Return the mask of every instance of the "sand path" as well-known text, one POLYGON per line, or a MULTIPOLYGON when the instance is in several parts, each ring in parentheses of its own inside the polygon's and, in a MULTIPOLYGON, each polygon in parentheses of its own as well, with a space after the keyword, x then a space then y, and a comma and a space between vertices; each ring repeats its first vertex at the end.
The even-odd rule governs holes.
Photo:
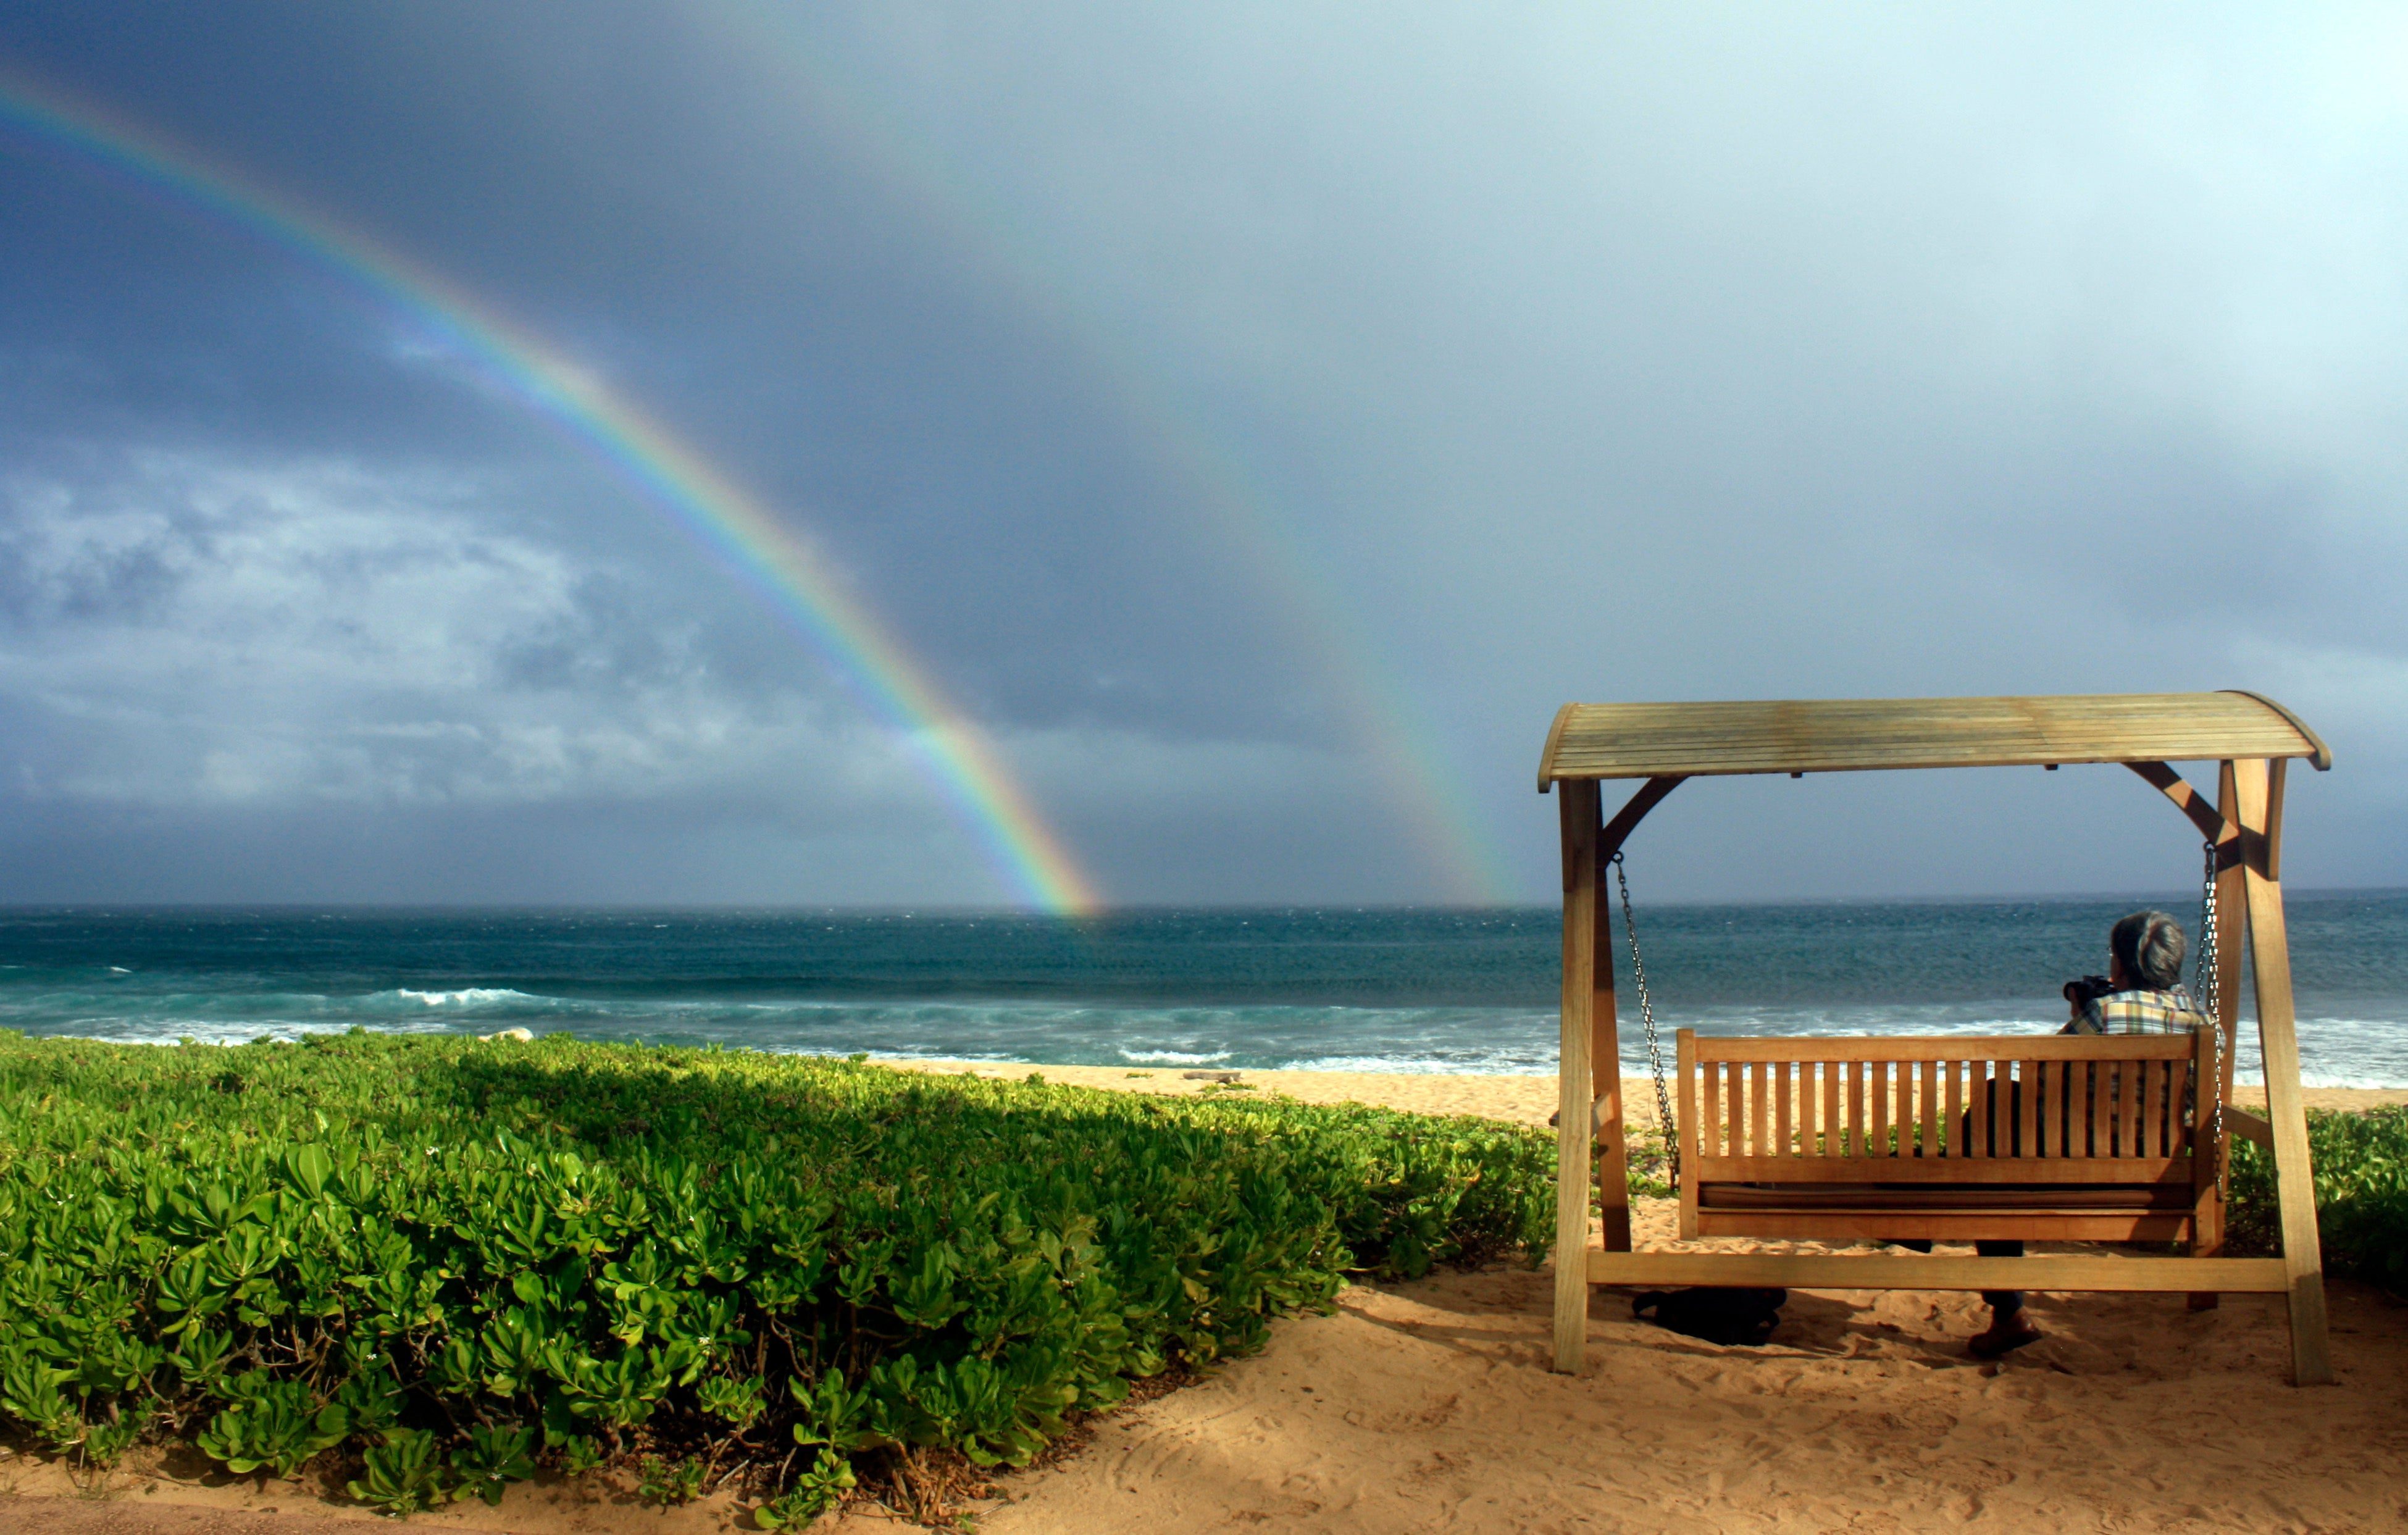
MULTIPOLYGON (((1256 1528, 1300 1531, 1720 1531, 2159 1529, 2375 1531, 2408 1528, 2408 1313, 2357 1286, 2332 1286, 2341 1385, 2304 1391, 2285 1384, 2286 1327, 2273 1297, 2229 1298, 2218 1312, 2188 1313, 2178 1297, 2035 1296, 2031 1309, 2051 1338, 1996 1366, 1968 1360, 1962 1344, 1987 1314, 1973 1296, 1799 1291, 1772 1346, 1722 1349, 1630 1321, 1625 1293, 1601 1290, 1591 1306, 1591 1372, 1575 1380, 1547 1371, 1549 1275, 1498 1270, 1347 1293, 1337 1314, 1282 1322, 1267 1353, 1114 1420, 1083 1456, 1028 1478, 979 1520, 987 1535, 1068 1535, 1141 1528, 1153 1535, 1256 1528)), ((1641 1212, 1641 1242, 1670 1238, 1670 1205, 1652 1200, 1641 1212)))

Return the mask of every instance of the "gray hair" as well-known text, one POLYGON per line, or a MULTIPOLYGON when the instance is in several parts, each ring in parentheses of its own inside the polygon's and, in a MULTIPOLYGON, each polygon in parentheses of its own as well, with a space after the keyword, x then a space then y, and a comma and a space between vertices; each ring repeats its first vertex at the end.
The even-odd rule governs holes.
POLYGON ((2151 989, 2169 990, 2180 985, 2187 941, 2181 926, 2172 916, 2157 911, 2142 911, 2119 920, 2111 930, 2111 950, 2130 980, 2151 989))

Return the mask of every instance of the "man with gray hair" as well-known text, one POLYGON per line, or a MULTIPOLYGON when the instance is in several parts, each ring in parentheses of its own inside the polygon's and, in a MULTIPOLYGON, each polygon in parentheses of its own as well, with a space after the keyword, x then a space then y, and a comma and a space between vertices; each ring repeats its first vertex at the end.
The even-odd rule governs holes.
MULTIPOLYGON (((2063 987, 2072 1011, 2061 1033, 2080 1035, 2186 1032, 2212 1023, 2197 1007, 2180 981, 2187 943, 2179 923, 2162 911, 2142 911, 2120 919, 2110 931, 2110 975, 2085 977, 2063 987)), ((1983 1292, 1993 1313, 1989 1327, 1969 1341, 1969 1351, 1978 1357, 1996 1358, 2043 1336, 2025 1314, 2021 1291, 1983 1292)), ((1977 1241, 1976 1253, 1985 1257, 2023 1256, 2024 1243, 2018 1240, 1977 1241)), ((2012 1124, 2023 1084, 2013 1083, 2008 1097, 2008 1123, 2012 1124)), ((1928 1253, 1930 1241, 1897 1241, 1893 1243, 1928 1253)), ((2000 1111, 1994 1083, 1991 1110, 1995 1125, 2000 1111)), ((1964 1122, 1970 1137, 1971 1116, 1964 1122)))
POLYGON ((2181 1033, 2208 1025, 2210 1021, 2182 985, 2181 971, 2186 950, 2185 932, 2173 918, 2157 911, 2142 911, 2120 919, 2110 932, 2110 975, 2069 983, 2064 991, 2071 1006, 2070 1021, 2060 1032, 2070 1034, 2181 1033))

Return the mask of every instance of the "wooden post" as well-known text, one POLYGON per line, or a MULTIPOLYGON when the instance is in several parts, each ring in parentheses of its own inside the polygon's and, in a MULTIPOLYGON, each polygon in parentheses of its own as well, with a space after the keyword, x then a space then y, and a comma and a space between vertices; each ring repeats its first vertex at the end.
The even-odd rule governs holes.
MULTIPOLYGON (((1674 1124, 1667 1128, 1668 1144, 1678 1147, 1678 1158, 1684 1169, 1695 1168, 1701 1140, 1698 1081, 1696 1036, 1694 1028, 1682 1028, 1676 1032, 1676 1059, 1674 1124)), ((1679 1181, 1679 1237, 1693 1241, 1698 1234, 1698 1182, 1693 1172, 1684 1170, 1679 1181)))
POLYGON ((2279 881, 2284 760, 2246 759, 2233 764, 2256 998, 2267 1089, 2284 1262, 2287 1281, 2295 1384, 2322 1384, 2333 1382, 2309 1146, 2302 1098, 2285 920, 2279 881))
POLYGON ((2218 968, 2214 1007, 2223 1033, 2223 1100, 2231 1103, 2237 1058, 2239 992, 2243 968, 2243 942, 2246 926, 2245 874, 2241 855, 2239 827, 2240 818, 2235 763, 2227 760, 2220 765, 2218 807, 2230 830, 2230 842, 2221 850, 2216 882, 2218 968))
MULTIPOLYGON (((1607 883, 1610 862, 1640 822, 1684 780, 1680 774, 1651 777, 1597 833, 1594 850, 1591 1021, 1592 1087, 1598 1106, 1597 1142, 1601 1155, 1598 1174, 1603 1245, 1607 1252, 1631 1251, 1627 1126, 1619 1059, 1618 1015, 1607 883)), ((1567 840, 1566 888, 1573 876, 1567 840)), ((1669 1143, 1673 1126, 1661 1126, 1669 1143)), ((1591 783, 1598 790, 1601 813, 1601 784, 1591 783)))
POLYGON ((1631 1252, 1631 1220, 1627 1174, 1628 1159, 1618 1041, 1618 1019, 1606 858, 1599 856, 1595 862, 1590 1051, 1596 1121, 1597 1183, 1600 1206, 1603 1251, 1631 1252))
POLYGON ((1594 781, 1568 780, 1557 782, 1565 891, 1561 997, 1556 1243, 1555 1266, 1554 1369, 1572 1374, 1583 1369, 1589 1295, 1586 1268, 1593 1140, 1591 1047, 1598 929, 1598 847, 1600 825, 1598 784, 1594 781))

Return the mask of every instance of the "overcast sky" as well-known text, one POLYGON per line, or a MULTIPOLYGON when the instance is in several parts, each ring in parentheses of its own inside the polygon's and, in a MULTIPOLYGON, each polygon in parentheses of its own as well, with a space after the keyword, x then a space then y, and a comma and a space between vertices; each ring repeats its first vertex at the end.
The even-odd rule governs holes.
MULTIPOLYGON (((2408 884, 2408 14, 2399 7, 1096 5, 0 2, 0 67, 148 128, 469 291, 666 423, 814 542, 983 731, 1097 886, 1120 902, 1553 900, 1555 810, 1531 782, 1548 721, 1562 701, 2249 689, 2283 699, 2326 736, 2335 770, 2293 775, 2286 877, 2297 887, 2408 884)), ((669 517, 409 315, 236 221, 0 124, 0 900, 1000 903, 1012 892, 942 794, 835 668, 669 517)), ((1691 783, 1632 842, 1632 878, 1657 897, 1752 898, 2177 889, 2196 879, 2197 842, 2155 793, 2118 768, 1691 783)))

